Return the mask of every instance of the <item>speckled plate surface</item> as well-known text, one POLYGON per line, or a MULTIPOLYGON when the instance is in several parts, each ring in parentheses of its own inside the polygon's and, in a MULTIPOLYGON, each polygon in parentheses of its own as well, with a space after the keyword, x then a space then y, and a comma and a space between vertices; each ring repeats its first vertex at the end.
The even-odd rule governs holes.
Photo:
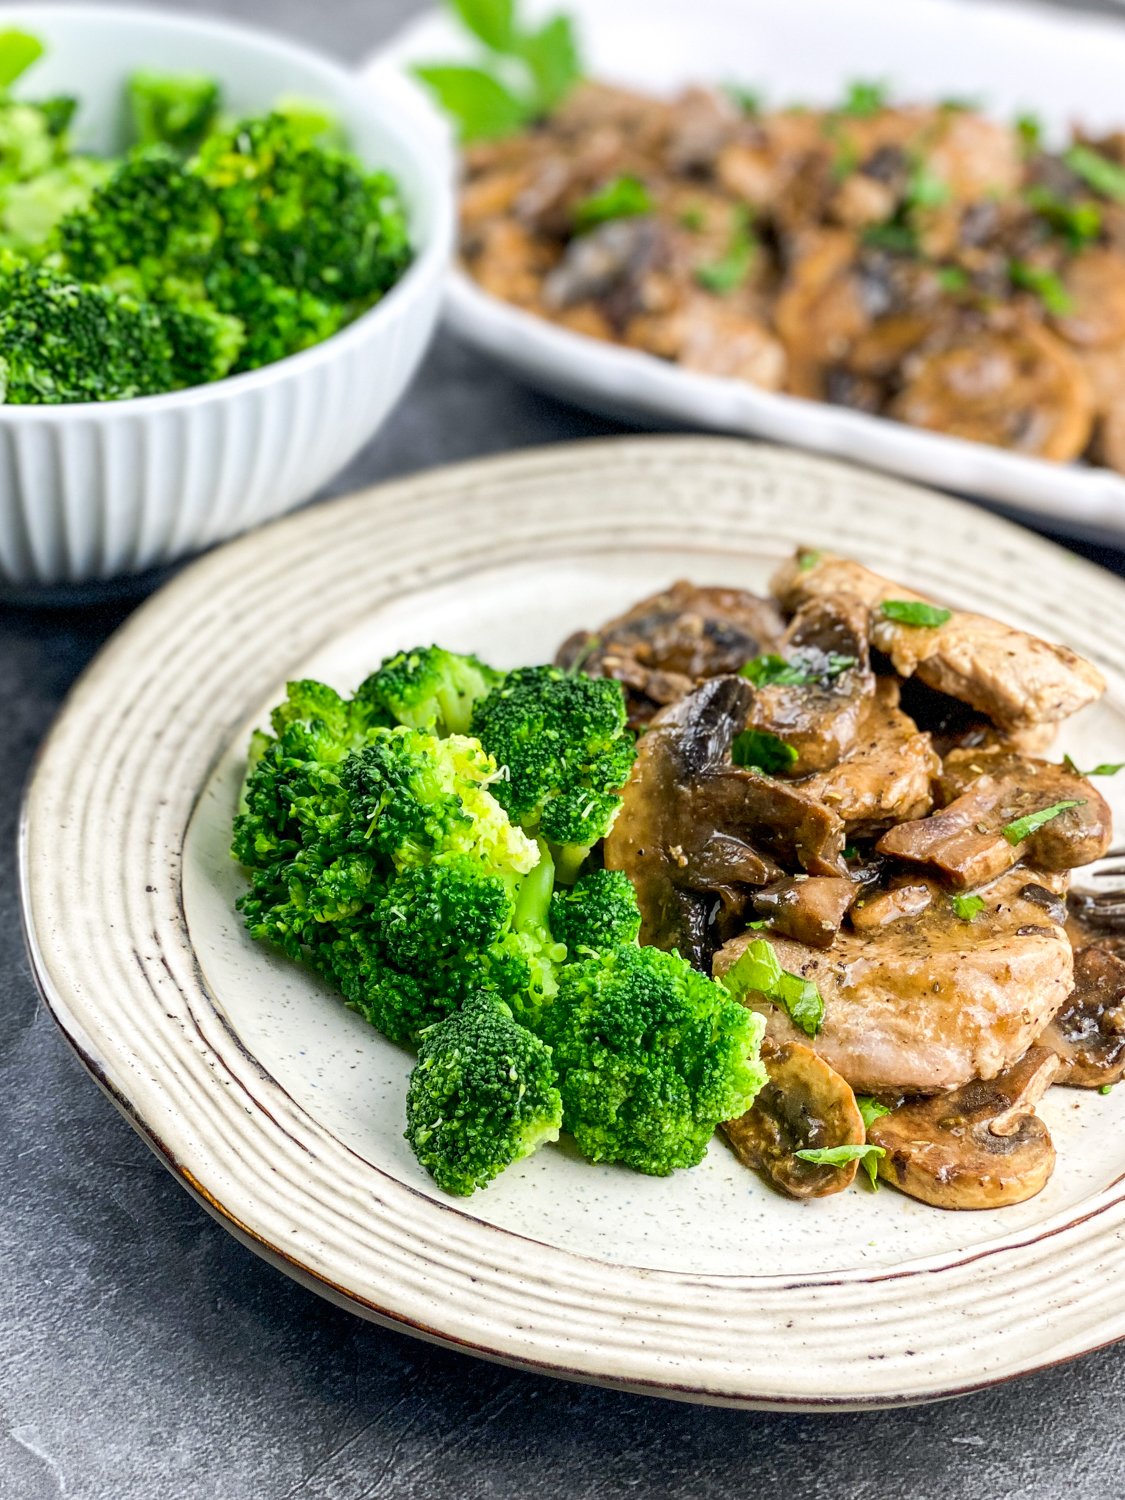
MULTIPOLYGON (((698 1400, 758 1406, 851 1407, 933 1399, 1007 1378, 1125 1336, 1125 1089, 1108 1096, 1053 1089, 1042 1107, 1058 1146, 1059 1169, 1040 1198, 1001 1213, 943 1214, 885 1189, 800 1205, 773 1195, 716 1140, 700 1168, 665 1181, 583 1163, 564 1145, 547 1149, 468 1201, 444 1198, 415 1163, 401 1135, 409 1055, 383 1040, 307 974, 249 941, 231 909, 241 879, 226 851, 246 737, 291 676, 320 675, 348 690, 389 650, 432 638, 507 665, 549 657, 561 636, 678 577, 756 587, 797 541, 848 552, 912 585, 1066 641, 1098 661, 1111 685, 1106 699, 1067 727, 1058 745, 1082 763, 1119 759, 1125 742, 1125 587, 1111 576, 983 512, 837 463, 722 440, 631 439, 546 449, 435 472, 311 510, 222 549, 189 569, 133 616, 81 680, 46 744, 27 797, 22 835, 22 890, 32 962, 52 1013, 84 1063, 186 1186, 241 1238, 292 1274, 363 1314, 493 1357, 573 1377, 698 1400)), ((1125 788, 1106 782, 1121 820, 1125 788)))

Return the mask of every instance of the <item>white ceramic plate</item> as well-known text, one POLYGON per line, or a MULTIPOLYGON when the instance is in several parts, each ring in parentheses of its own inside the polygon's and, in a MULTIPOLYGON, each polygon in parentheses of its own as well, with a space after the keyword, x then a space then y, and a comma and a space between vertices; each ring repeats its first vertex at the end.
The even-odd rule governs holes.
MULTIPOLYGON (((1125 125, 1125 26, 1120 19, 981 0, 692 0, 689 20, 681 0, 524 0, 529 14, 564 9, 578 20, 590 74, 661 92, 692 82, 737 81, 762 87, 769 102, 832 102, 851 78, 887 79, 904 98, 978 98, 1002 118, 1032 108, 1056 134, 1078 120, 1094 130, 1125 125)), ((1094 467, 1055 465, 819 403, 765 392, 743 382, 694 374, 652 356, 574 334, 485 294, 463 271, 452 273, 446 312, 456 331, 540 387, 601 412, 763 437, 852 459, 898 474, 1000 503, 1059 531, 1117 542, 1125 541, 1125 476, 1094 467)), ((466 43, 449 21, 435 13, 411 26, 367 66, 370 80, 422 94, 404 79, 412 63, 466 56, 466 43)), ((448 149, 444 121, 430 109, 436 149, 448 149)))
MULTIPOLYGON (((490 1356, 567 1375, 698 1400, 754 1405, 860 1406, 926 1399, 1000 1380, 1125 1335, 1125 1087, 1108 1097, 1055 1089, 1043 1106, 1059 1150, 1059 1169, 1041 1197, 1005 1212, 946 1215, 885 1189, 803 1205, 775 1196, 716 1140, 702 1166, 664 1181, 583 1163, 565 1146, 548 1148, 467 1201, 444 1198, 413 1159, 401 1135, 409 1055, 390 1045, 309 976, 248 939, 231 907, 242 882, 226 851, 247 735, 292 676, 318 674, 348 690, 388 651, 432 638, 508 665, 550 657, 560 638, 680 575, 755 587, 799 540, 849 552, 910 584, 1063 639, 1099 661, 1110 683, 1109 697, 1068 728, 1060 745, 1084 764, 1120 758, 1125 741, 1125 648, 1118 631, 1125 589, 1112 577, 977 509, 823 460, 722 440, 643 438, 547 449, 436 472, 302 513, 197 562, 135 615, 79 683, 47 743, 28 794, 22 837, 23 896, 33 964, 51 1010, 81 1058, 182 1181, 253 1248, 357 1311, 490 1356)), ((1125 787, 1105 782, 1121 819, 1125 787)))

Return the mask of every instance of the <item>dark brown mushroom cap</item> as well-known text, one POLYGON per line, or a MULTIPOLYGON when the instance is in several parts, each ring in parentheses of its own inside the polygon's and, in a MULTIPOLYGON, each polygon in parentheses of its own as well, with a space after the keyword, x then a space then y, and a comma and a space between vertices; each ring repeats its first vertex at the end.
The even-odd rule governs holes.
POLYGON ((1036 1104, 1058 1074, 1059 1058, 1047 1048, 1035 1045, 1014 1066, 989 1081, 975 1080, 950 1093, 903 1105, 872 1123, 867 1138, 886 1152, 879 1164, 879 1175, 909 1195, 937 1207, 953 1209, 989 1209, 1022 1202, 1040 1192, 1054 1169, 1055 1151, 1047 1128, 1034 1112, 1036 1104))
POLYGON ((1125 958, 1100 946, 1090 945, 1075 952, 1075 987, 1070 997, 1037 1041, 1061 1059, 1057 1083, 1074 1087, 1095 1088, 1118 1083, 1125 1074, 1125 958))
POLYGON ((823 1197, 845 1190, 854 1180, 858 1166, 857 1160, 838 1167, 804 1161, 794 1154, 799 1150, 864 1144, 864 1124, 850 1086, 810 1048, 800 1043, 788 1043, 776 1049, 763 1049, 763 1061, 770 1077, 748 1112, 739 1119, 724 1123, 721 1127, 739 1159, 752 1168, 763 1171, 772 1183, 793 1198, 823 1197))
POLYGON ((815 947, 829 948, 858 892, 858 887, 849 879, 837 876, 821 877, 787 877, 751 894, 749 904, 755 915, 768 921, 770 930, 815 947))

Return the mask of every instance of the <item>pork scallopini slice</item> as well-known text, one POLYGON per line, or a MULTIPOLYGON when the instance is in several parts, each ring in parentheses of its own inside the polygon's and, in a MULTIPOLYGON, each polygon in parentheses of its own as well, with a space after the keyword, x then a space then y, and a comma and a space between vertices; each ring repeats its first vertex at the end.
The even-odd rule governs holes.
MULTIPOLYGON (((1065 928, 1025 894, 1028 872, 1012 870, 980 893, 986 905, 968 922, 957 915, 947 892, 934 885, 931 902, 923 909, 859 934, 844 928, 826 950, 779 937, 770 939, 783 968, 815 983, 825 1003, 823 1027, 812 1041, 796 1028, 784 1010, 761 997, 747 996, 744 1002, 767 1016, 767 1035, 779 1044, 804 1040, 857 1091, 868 1093, 935 1093, 996 1076, 1023 1055, 1067 999, 1073 987, 1073 953, 1065 928)), ((714 957, 714 973, 720 978, 759 934, 751 931, 725 944, 714 957)))
POLYGON ((871 643, 888 657, 897 672, 906 678, 916 675, 928 685, 970 705, 1006 729, 1062 721, 1103 694, 1106 683, 1097 668, 1066 646, 1054 644, 985 616, 954 609, 945 622, 935 626, 913 625, 888 618, 882 609, 885 602, 932 603, 922 595, 877 574, 855 562, 825 553, 802 551, 779 569, 771 583, 772 591, 786 610, 795 610, 809 600, 828 594, 850 594, 863 600, 871 612, 871 643))

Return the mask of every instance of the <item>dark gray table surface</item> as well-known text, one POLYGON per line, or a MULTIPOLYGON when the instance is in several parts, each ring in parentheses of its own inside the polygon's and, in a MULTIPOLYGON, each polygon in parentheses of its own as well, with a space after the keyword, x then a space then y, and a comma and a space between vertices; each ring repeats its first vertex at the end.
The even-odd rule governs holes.
MULTIPOLYGON (((0 612, 0 1500, 394 1500, 640 1496, 717 1500, 749 1494, 879 1500, 1119 1499, 1125 1492, 1125 1348, 982 1394, 941 1406, 851 1416, 797 1417, 709 1410, 559 1383, 473 1361, 366 1324, 297 1286, 243 1249, 189 1199, 75 1063, 36 997, 20 934, 13 858, 18 796, 38 744, 71 683, 136 600, 79 609, 0 612)), ((443 335, 393 420, 331 488, 331 493, 470 455, 618 430, 525 389, 443 335)), ((412 0, 227 0, 223 8, 355 59, 419 7, 412 0)), ((1122 573, 1125 559, 1085 549, 1122 573)))

